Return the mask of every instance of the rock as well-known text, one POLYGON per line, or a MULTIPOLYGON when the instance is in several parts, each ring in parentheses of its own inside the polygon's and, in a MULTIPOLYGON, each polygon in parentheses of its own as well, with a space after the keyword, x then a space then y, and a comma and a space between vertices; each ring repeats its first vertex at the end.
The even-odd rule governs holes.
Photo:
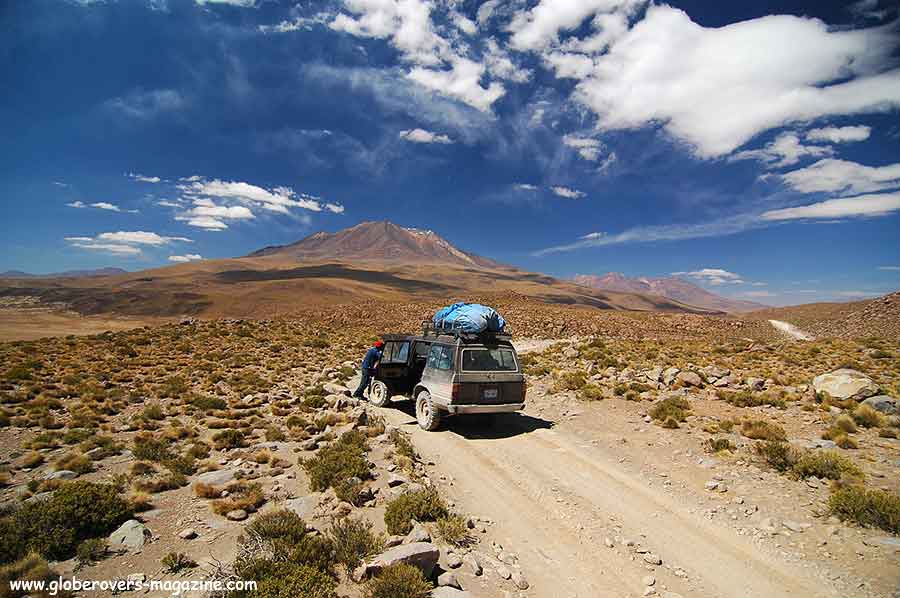
POLYGON ((440 587, 446 587, 461 588, 455 574, 451 572, 444 572, 438 576, 437 581, 437 585, 440 587))
POLYGON ((47 500, 53 496, 53 492, 42 492, 34 495, 22 501, 26 504, 30 504, 47 500))
POLYGON ((413 522, 413 528, 407 535, 404 540, 404 543, 429 542, 431 541, 431 536, 427 529, 419 522, 413 522))
POLYGON ((46 480, 70 480, 76 478, 79 474, 73 471, 67 470, 58 470, 60 471, 50 472, 47 473, 42 477, 46 480))
POLYGON ((796 532, 802 532, 811 527, 811 524, 805 523, 801 523, 789 520, 785 520, 782 524, 783 526, 791 531, 796 532))
POLYGON ((814 377, 812 384, 817 393, 824 392, 836 399, 840 400, 853 399, 859 401, 877 394, 879 389, 872 379, 859 371, 847 368, 843 368, 814 377))
POLYGON ((662 559, 657 555, 653 553, 647 553, 642 556, 645 563, 652 565, 662 565, 662 559))
POLYGON ((216 486, 224 485, 236 479, 236 471, 229 469, 223 469, 202 473, 195 478, 195 482, 216 486))
POLYGON ((146 575, 143 573, 134 573, 129 575, 125 578, 133 584, 139 584, 137 583, 143 584, 146 580, 146 575))
POLYGON ((662 381, 666 386, 670 386, 675 380, 680 371, 677 367, 669 367, 663 371, 662 376, 662 381))
POLYGON ((187 528, 178 533, 178 537, 182 539, 192 539, 197 537, 197 532, 192 528, 187 528))
POLYGON ((463 561, 459 556, 454 553, 449 553, 446 558, 447 566, 452 569, 455 569, 461 566, 463 561))
POLYGON ((676 381, 681 382, 683 385, 695 387, 703 387, 703 380, 697 373, 689 371, 683 371, 678 373, 676 377, 676 381))
POLYGON ((836 449, 837 447, 836 443, 830 440, 819 439, 815 439, 805 443, 806 448, 813 449, 825 449, 829 450, 836 449))
POLYGON ((284 507, 293 512, 309 523, 315 516, 315 512, 320 502, 322 493, 315 493, 306 496, 285 501, 284 507))
POLYGON ((480 576, 483 572, 483 568, 481 564, 476 556, 472 554, 467 554, 463 559, 472 573, 476 576, 480 576))
POLYGON ((225 514, 226 518, 232 521, 242 521, 248 518, 248 514, 245 510, 241 509, 235 509, 225 514))
POLYGON ((704 488, 707 490, 712 491, 718 489, 720 483, 716 480, 710 480, 705 483, 704 488))
POLYGON ((656 581, 655 577, 650 575, 643 577, 643 581, 644 585, 650 587, 655 585, 656 581))
POLYGON ((409 480, 402 476, 393 473, 388 476, 387 482, 389 487, 393 488, 409 482, 409 480))
POLYGON ((324 391, 330 395, 334 395, 351 396, 351 391, 343 385, 331 382, 323 384, 324 391))
POLYGON ((530 585, 529 583, 521 571, 517 569, 513 569, 511 576, 511 579, 518 589, 523 590, 528 589, 530 585))
POLYGON ((758 378, 754 377, 750 377, 745 380, 745 384, 750 390, 759 391, 764 390, 765 386, 765 380, 758 378))
POLYGON ((700 372, 704 374, 708 378, 714 378, 719 379, 729 375, 732 372, 728 369, 724 368, 714 365, 708 365, 708 366, 701 368, 700 372))
POLYGON ((384 544, 385 548, 389 548, 403 544, 405 537, 398 535, 389 535, 386 540, 384 544))
POLYGON ((508 568, 504 564, 500 564, 496 567, 496 571, 498 576, 505 580, 510 579, 512 574, 508 568))
POLYGON ((431 591, 430 596, 433 598, 472 598, 472 594, 468 592, 448 586, 442 586, 431 591))
POLYGON ((867 398, 861 403, 867 405, 880 412, 889 415, 895 415, 900 414, 900 400, 894 398, 886 395, 878 395, 867 398))
POLYGON ((130 550, 140 550, 151 537, 151 531, 142 523, 136 520, 132 519, 124 523, 108 537, 108 541, 113 548, 118 547, 124 547, 130 550))
POLYGON ((400 563, 407 563, 418 567, 426 578, 430 578, 440 555, 439 549, 434 544, 426 542, 416 542, 418 543, 405 544, 388 549, 363 566, 364 570, 362 577, 366 577, 377 574, 386 567, 400 563))

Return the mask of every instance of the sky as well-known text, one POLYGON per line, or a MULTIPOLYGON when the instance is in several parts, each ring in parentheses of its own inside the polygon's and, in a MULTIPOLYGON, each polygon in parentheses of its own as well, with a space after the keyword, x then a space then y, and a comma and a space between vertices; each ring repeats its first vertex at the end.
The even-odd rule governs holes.
POLYGON ((434 230, 462 249, 530 270, 562 277, 618 271, 630 276, 682 276, 720 294, 777 305, 877 296, 900 288, 900 27, 896 3, 882 0, 753 2, 620 0, 317 0, 32 0, 0 3, 0 234, 3 238, 0 269, 42 273, 111 266, 134 270, 192 261, 245 255, 264 246, 292 242, 318 230, 335 231, 369 219, 434 230))

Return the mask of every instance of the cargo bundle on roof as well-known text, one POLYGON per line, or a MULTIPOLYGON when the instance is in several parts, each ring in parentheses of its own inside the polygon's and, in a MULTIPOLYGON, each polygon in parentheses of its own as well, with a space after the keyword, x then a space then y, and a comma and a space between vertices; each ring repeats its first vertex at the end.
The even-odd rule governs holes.
POLYGON ((477 334, 487 332, 502 333, 506 325, 504 318, 491 307, 478 304, 459 302, 438 310, 433 317, 432 322, 435 329, 448 332, 459 332, 477 334))

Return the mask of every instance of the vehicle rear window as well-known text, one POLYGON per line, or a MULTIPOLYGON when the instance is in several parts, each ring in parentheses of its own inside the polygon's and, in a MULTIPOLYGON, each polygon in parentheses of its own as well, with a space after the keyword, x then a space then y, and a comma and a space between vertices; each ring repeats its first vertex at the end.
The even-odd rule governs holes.
POLYGON ((433 345, 429 354, 427 365, 427 367, 438 370, 450 370, 453 366, 453 348, 448 346, 440 345, 433 345))
POLYGON ((517 371, 517 366, 514 353, 511 349, 503 348, 479 348, 475 349, 464 349, 462 357, 462 367, 463 371, 508 371, 513 372, 517 371))
POLYGON ((397 363, 405 363, 408 357, 409 345, 408 341, 402 342, 388 342, 384 349, 381 361, 382 364, 397 363))

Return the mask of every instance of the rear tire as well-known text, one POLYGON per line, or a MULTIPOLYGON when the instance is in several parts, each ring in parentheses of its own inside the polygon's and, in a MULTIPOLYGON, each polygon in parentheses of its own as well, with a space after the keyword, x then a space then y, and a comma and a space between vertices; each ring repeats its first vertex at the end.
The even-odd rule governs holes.
POLYGON ((435 405, 429 392, 423 390, 418 395, 416 401, 416 418, 418 423, 421 428, 427 431, 434 431, 439 427, 441 418, 441 413, 435 405))
POLYGON ((369 400, 372 405, 379 407, 384 407, 390 400, 390 391, 388 386, 384 382, 375 380, 371 385, 369 400))

